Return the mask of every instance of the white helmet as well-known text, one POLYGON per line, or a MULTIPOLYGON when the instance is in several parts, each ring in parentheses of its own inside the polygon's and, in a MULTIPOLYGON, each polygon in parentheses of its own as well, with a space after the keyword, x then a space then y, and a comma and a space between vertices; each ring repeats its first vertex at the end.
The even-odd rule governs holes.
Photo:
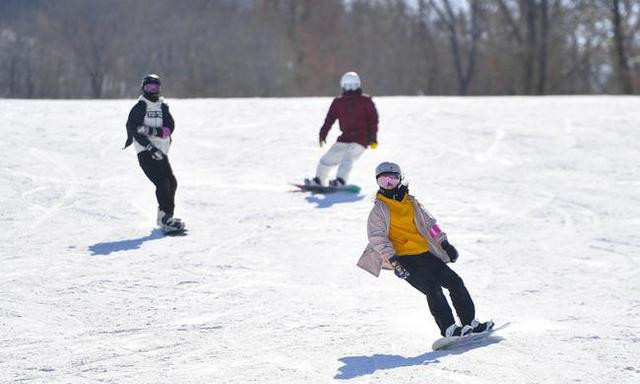
POLYGON ((353 91, 357 90, 361 88, 361 82, 359 77, 356 72, 346 72, 342 77, 340 83, 341 88, 345 91, 353 91))
POLYGON ((402 179, 402 176, 403 178, 401 169, 399 165, 395 163, 391 162, 382 162, 376 167, 375 174, 376 178, 382 174, 387 173, 395 173, 399 174, 402 179))

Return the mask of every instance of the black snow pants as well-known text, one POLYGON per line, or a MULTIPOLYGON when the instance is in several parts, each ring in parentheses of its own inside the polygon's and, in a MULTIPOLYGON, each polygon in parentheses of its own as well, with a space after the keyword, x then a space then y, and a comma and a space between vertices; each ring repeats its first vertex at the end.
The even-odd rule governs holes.
POLYGON ((410 274, 407 281, 426 296, 429 308, 443 336, 447 328, 455 322, 451 309, 443 292, 442 287, 446 288, 449 292, 452 303, 463 325, 468 325, 475 317, 475 307, 470 295, 461 278, 439 258, 430 252, 422 253, 423 254, 398 257, 399 262, 410 274))
POLYGON ((156 196, 159 208, 167 214, 167 217, 172 217, 174 212, 174 199, 177 187, 177 181, 173 173, 167 156, 165 155, 162 160, 154 160, 149 151, 143 151, 138 154, 138 160, 141 167, 147 177, 152 181, 156 188, 156 196))

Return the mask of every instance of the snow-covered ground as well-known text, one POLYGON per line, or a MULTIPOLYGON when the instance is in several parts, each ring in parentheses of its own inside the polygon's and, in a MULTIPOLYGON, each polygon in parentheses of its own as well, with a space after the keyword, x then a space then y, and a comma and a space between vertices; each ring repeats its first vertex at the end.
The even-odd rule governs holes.
POLYGON ((368 150, 355 167, 351 181, 364 187, 362 195, 316 196, 290 192, 289 184, 312 174, 323 150, 317 147, 317 134, 330 98, 289 99, 169 100, 177 125, 170 159, 179 182, 176 213, 191 228, 188 237, 162 237, 153 229, 156 205, 152 186, 139 169, 133 148, 122 151, 125 119, 134 101, 0 101, 0 383, 513 383, 640 383, 640 103, 636 97, 470 98, 375 98, 381 118, 378 150, 368 150), (366 220, 375 190, 374 166, 383 159, 397 161, 404 167, 412 190, 436 217, 462 255, 453 268, 463 277, 475 301, 479 317, 509 325, 484 342, 453 351, 433 352, 429 346, 439 335, 422 295, 387 271, 378 280, 354 266, 366 242, 366 220))

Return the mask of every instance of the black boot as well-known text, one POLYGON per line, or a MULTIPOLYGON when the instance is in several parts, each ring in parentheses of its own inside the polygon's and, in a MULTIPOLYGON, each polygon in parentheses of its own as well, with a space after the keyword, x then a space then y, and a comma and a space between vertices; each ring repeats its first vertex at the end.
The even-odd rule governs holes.
POLYGON ((460 336, 464 336, 468 334, 471 330, 469 326, 467 326, 461 327, 454 323, 446 329, 444 336, 445 337, 460 336))
POLYGON ((321 181, 318 177, 314 177, 313 179, 309 179, 307 178, 304 180, 304 184, 308 186, 322 186, 321 181))
POLYGON ((338 176, 335 180, 331 180, 328 184, 332 187, 341 187, 345 185, 346 184, 345 180, 339 177, 338 176))
POLYGON ((471 323, 471 333, 475 333, 473 334, 487 332, 493 329, 494 325, 493 321, 489 321, 485 322, 482 323, 474 319, 471 323))

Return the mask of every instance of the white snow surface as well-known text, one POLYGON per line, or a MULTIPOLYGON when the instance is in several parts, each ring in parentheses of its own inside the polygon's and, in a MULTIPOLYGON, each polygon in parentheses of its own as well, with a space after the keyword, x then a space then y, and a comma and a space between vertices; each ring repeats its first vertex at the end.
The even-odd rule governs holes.
MULTIPOLYGON (((640 383, 640 117, 638 97, 497 97, 489 98, 375 97, 380 117, 379 148, 367 151, 355 166, 350 181, 363 187, 361 195, 312 195, 291 192, 288 184, 313 175, 318 160, 327 148, 318 148, 317 134, 331 98, 279 99, 168 99, 177 124, 170 159, 179 183, 176 212, 189 226, 188 237, 161 237, 155 229, 156 202, 153 187, 140 170, 133 147, 123 151, 126 117, 135 100, 94 101, 0 100, 0 375, 0 383, 583 383, 640 383), (385 159, 401 163, 413 192, 435 216, 461 254, 453 268, 462 276, 475 302, 478 317, 509 325, 484 341, 450 351, 431 352, 430 345, 440 335, 422 295, 388 271, 377 279, 354 266, 366 243, 366 220, 375 194, 374 166, 385 159)), ((328 142, 336 141, 338 128, 334 126, 328 142)))

